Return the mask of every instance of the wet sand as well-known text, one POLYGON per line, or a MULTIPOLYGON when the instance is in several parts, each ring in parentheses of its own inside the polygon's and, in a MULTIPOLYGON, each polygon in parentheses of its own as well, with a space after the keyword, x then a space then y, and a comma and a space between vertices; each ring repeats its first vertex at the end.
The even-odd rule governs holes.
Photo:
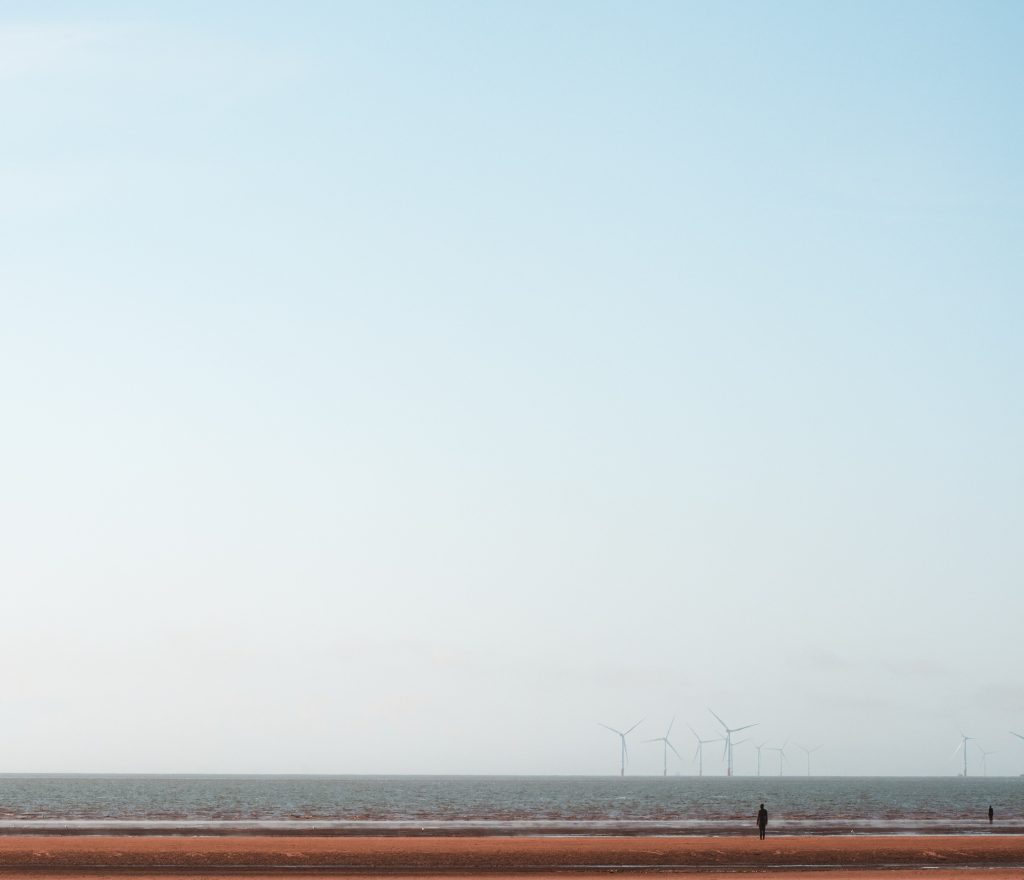
POLYGON ((806 880, 818 873, 839 874, 851 880, 884 871, 887 878, 906 880, 961 878, 968 869, 986 868, 986 879, 1024 878, 1024 837, 999 835, 904 837, 888 836, 799 837, 773 836, 762 842, 753 834, 747 837, 710 838, 684 837, 543 837, 426 838, 314 837, 212 837, 12 836, 0 838, 0 874, 10 876, 176 876, 180 877, 345 875, 349 876, 486 875, 544 877, 571 873, 580 878, 610 873, 697 872, 714 876, 743 872, 783 874, 798 873, 806 880))

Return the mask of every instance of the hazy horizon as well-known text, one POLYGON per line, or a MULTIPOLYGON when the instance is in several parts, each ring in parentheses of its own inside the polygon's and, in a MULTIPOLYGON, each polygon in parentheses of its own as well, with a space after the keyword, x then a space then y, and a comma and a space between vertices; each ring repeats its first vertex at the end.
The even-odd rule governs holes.
MULTIPOLYGON (((0 15, 0 94, 6 122, 0 153, 0 389, 4 400, 0 652, 9 674, 0 770, 418 772, 618 772, 618 741, 598 724, 638 728, 628 773, 660 773, 664 728, 688 761, 696 748, 685 724, 715 736, 710 708, 768 745, 816 744, 815 775, 956 775, 960 731, 979 738, 992 776, 1024 773, 1022 654, 1024 543, 1024 272, 1020 244, 1024 221, 1024 5, 1010 3, 468 2, 98 3, 6 3, 0 15)), ((736 750, 737 774, 754 770, 749 744, 736 750)), ((721 773, 720 749, 708 748, 705 772, 721 773)))

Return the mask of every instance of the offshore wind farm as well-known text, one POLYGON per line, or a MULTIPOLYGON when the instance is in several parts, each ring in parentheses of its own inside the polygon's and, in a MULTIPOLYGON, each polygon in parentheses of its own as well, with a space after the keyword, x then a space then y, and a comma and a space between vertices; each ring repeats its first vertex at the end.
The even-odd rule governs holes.
MULTIPOLYGON (((710 707, 709 712, 721 729, 721 735, 704 739, 691 724, 685 723, 697 745, 692 755, 683 756, 669 739, 677 717, 670 718, 664 735, 643 739, 644 744, 661 744, 661 771, 662 776, 748 775, 760 778, 767 775, 762 753, 774 754, 778 761, 775 776, 784 776, 789 760, 786 753, 791 744, 803 754, 803 772, 796 774, 808 778, 812 776, 812 756, 825 748, 823 743, 809 746, 786 737, 781 746, 769 745, 770 740, 764 740, 753 746, 751 762, 737 771, 734 755, 736 748, 751 740, 733 740, 733 734, 760 726, 757 722, 730 729, 710 707), (706 757, 704 746, 722 743, 721 752, 715 749, 706 757)), ((1000 750, 983 748, 976 738, 961 732, 959 743, 946 760, 936 759, 934 770, 935 776, 985 777, 989 775, 988 759, 1000 750), (949 758, 956 758, 956 765, 949 764, 949 758)), ((618 775, 625 776, 628 762, 626 736, 636 731, 644 722, 640 720, 625 732, 600 724, 620 738, 618 775)), ((1016 771, 1006 775, 1024 777, 1024 745, 1020 745, 1016 771)), ((1024 740, 1024 736, 1008 729, 1003 735, 1009 745, 1024 740)), ((635 775, 652 775, 649 766, 635 775)))

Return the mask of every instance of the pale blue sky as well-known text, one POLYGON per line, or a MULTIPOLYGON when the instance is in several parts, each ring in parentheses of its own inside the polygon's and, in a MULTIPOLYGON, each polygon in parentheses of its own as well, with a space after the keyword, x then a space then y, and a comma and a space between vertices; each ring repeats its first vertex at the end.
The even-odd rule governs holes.
MULTIPOLYGON (((1024 728, 1020 641, 1022 552, 1024 125, 1024 8, 1015 3, 248 3, 0 4, 0 379, 4 404, 1 576, 10 597, 0 625, 0 655, 14 676, 3 770, 614 770, 616 747, 594 722, 624 725, 646 715, 652 737, 673 713, 708 728, 707 702, 730 721, 762 720, 766 737, 822 740, 822 771, 950 773, 960 725, 992 749, 991 772, 1024 771, 1024 750, 1005 731, 1024 728)), ((661 767, 654 748, 633 753, 637 772, 661 767)))

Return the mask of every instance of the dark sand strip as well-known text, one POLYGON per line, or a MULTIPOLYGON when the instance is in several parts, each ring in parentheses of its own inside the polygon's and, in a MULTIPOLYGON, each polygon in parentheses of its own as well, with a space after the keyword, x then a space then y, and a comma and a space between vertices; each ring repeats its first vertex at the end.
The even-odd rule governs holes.
MULTIPOLYGON (((854 869, 825 872, 804 871, 798 872, 772 871, 773 880, 880 880, 1021 880, 1022 871, 1009 868, 991 868, 980 875, 974 868, 949 869, 899 870, 881 872, 877 870, 854 869)), ((253 873, 249 872, 209 872, 139 873, 66 870, 58 873, 32 873, 18 875, 30 877, 34 880, 66 880, 70 877, 80 877, 95 880, 163 880, 172 875, 176 880, 208 880, 224 877, 244 877, 248 880, 279 880, 283 875, 300 880, 319 880, 330 875, 324 872, 253 873)), ((566 880, 565 872, 549 873, 507 874, 499 875, 505 880, 566 880)), ((615 876, 624 880, 635 878, 650 878, 667 873, 659 871, 615 871, 615 876)), ((701 873, 700 880, 739 880, 735 871, 726 873, 716 872, 701 873)), ((572 873, 572 880, 608 880, 609 872, 601 873, 572 873)), ((438 874, 405 874, 401 880, 437 880, 438 874)), ((379 880, 380 874, 347 874, 345 880, 379 880)), ((466 878, 477 875, 460 875, 466 878)))

